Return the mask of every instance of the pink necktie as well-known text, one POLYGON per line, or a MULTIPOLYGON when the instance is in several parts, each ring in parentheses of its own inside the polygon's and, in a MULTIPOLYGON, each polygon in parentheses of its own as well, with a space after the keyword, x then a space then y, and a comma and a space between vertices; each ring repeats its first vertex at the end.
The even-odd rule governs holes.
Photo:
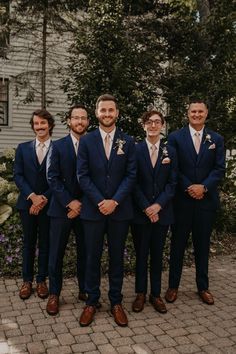
POLYGON ((44 158, 44 148, 45 144, 44 143, 40 143, 37 150, 37 155, 39 164, 41 164, 44 158))
POLYGON ((200 140, 200 133, 196 132, 194 134, 194 144, 197 155, 199 153, 201 141, 200 140))
POLYGON ((155 166, 157 159, 157 149, 155 145, 152 145, 151 148, 151 157, 150 155, 151 159, 151 162, 153 167, 155 166))
POLYGON ((105 152, 107 159, 109 159, 110 153, 110 142, 111 144, 110 140, 110 136, 111 135, 107 134, 104 140, 105 140, 105 152))

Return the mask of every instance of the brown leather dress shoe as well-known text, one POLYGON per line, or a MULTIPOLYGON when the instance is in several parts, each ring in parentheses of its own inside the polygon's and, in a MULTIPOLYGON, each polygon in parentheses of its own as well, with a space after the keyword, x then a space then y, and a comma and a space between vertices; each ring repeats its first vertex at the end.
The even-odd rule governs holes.
POLYGON ((165 300, 169 303, 174 303, 172 302, 176 301, 178 292, 178 289, 176 288, 168 288, 168 290, 166 292, 165 296, 165 300))
POLYGON ((135 300, 134 301, 132 305, 132 310, 135 312, 140 312, 142 311, 144 307, 144 303, 146 302, 146 295, 142 293, 138 293, 135 300))
POLYGON ((93 322, 94 316, 96 312, 96 308, 95 306, 87 305, 84 308, 82 313, 80 317, 79 323, 81 327, 83 327, 87 326, 93 322))
POLYGON ((56 295, 50 294, 52 295, 49 295, 48 301, 47 303, 46 310, 49 315, 54 315, 58 314, 59 310, 59 297, 56 295))
POLYGON ((161 297, 155 297, 151 295, 150 294, 149 301, 149 302, 153 305, 154 309, 160 313, 165 314, 163 313, 167 313, 167 310, 165 305, 161 297))
POLYGON ((19 295, 21 299, 25 300, 29 298, 31 296, 32 292, 32 283, 30 282, 23 282, 23 283, 20 290, 19 295))
POLYGON ((203 302, 209 305, 213 305, 214 304, 214 300, 213 296, 209 290, 202 290, 204 291, 199 291, 198 293, 203 302))
POLYGON ((124 327, 128 325, 128 320, 126 315, 121 304, 117 304, 112 307, 111 312, 113 316, 115 321, 119 326, 124 327))
POLYGON ((39 282, 41 283, 37 283, 36 288, 37 293, 38 297, 39 297, 43 299, 47 298, 49 294, 48 288, 46 284, 46 282, 39 282))

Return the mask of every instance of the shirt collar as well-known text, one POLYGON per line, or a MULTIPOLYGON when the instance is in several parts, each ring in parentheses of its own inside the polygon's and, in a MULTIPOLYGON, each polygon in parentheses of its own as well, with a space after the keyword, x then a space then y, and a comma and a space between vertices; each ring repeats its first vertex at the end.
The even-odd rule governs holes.
POLYGON ((71 132, 70 134, 74 147, 77 142, 78 145, 79 141, 71 132))
POLYGON ((189 128, 191 137, 193 138, 193 136, 194 136, 196 132, 200 134, 200 140, 202 138, 204 127, 199 131, 196 131, 189 123, 189 128))
POLYGON ((158 140, 156 144, 153 144, 149 142, 147 138, 145 138, 149 151, 150 151, 152 146, 155 145, 157 150, 159 150, 160 143, 160 139, 158 140))
POLYGON ((106 132, 99 127, 99 129, 103 142, 104 140, 107 135, 108 134, 110 134, 109 135, 111 139, 112 142, 114 140, 115 130, 116 132, 116 127, 110 132, 109 133, 106 132))
MULTIPOLYGON (((46 148, 48 149, 50 145, 51 141, 51 138, 49 138, 49 139, 43 142, 46 148)), ((36 138, 36 149, 38 147, 41 142, 36 138)))

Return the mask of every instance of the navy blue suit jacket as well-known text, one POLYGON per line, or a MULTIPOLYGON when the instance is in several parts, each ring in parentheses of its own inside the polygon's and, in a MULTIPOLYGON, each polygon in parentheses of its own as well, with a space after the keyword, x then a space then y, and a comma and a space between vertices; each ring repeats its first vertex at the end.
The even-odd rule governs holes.
POLYGON ((211 130, 204 128, 199 154, 197 156, 193 143, 189 128, 188 126, 183 128, 170 134, 167 142, 176 149, 178 160, 179 174, 177 191, 175 200, 179 208, 180 207, 190 207, 192 204, 197 202, 200 207, 205 209, 214 210, 219 206, 219 198, 217 188, 225 172, 225 154, 223 138, 217 133, 211 130), (187 188, 193 184, 202 184, 207 188, 208 192, 204 194, 204 198, 200 200, 196 200, 190 197, 186 191, 187 188))
POLYGON ((72 139, 70 134, 65 137, 53 142, 48 154, 47 165, 47 176, 48 182, 52 192, 52 196, 48 212, 48 215, 54 217, 67 217, 68 210, 67 206, 71 201, 76 199, 79 200, 81 199, 81 190, 78 183, 76 175, 76 156, 74 147, 72 139))
POLYGON ((109 217, 115 220, 130 220, 133 216, 133 212, 131 194, 135 181, 136 172, 135 149, 134 142, 131 137, 116 129, 110 156, 109 160, 107 160, 104 149, 103 143, 99 129, 97 129, 81 138, 78 153, 78 178, 80 186, 84 193, 82 200, 81 218, 88 220, 102 220, 105 216, 98 210, 98 203, 105 199, 113 199, 119 203, 114 212, 109 217), (117 154, 118 148, 117 139, 124 140, 123 150, 124 154, 117 154))
POLYGON ((16 150, 15 160, 14 167, 14 179, 16 184, 20 191, 19 197, 16 206, 17 209, 21 210, 25 210, 29 209, 32 204, 31 200, 27 200, 27 197, 33 192, 40 195, 44 195, 49 201, 51 194, 47 181, 46 176, 46 156, 41 165, 38 162, 35 146, 35 140, 31 141, 19 144, 16 150))
POLYGON ((151 163, 150 155, 146 141, 145 140, 136 145, 137 171, 137 180, 134 192, 134 223, 141 224, 150 223, 150 220, 143 211, 144 209, 157 202, 162 208, 159 214, 159 223, 165 225, 173 224, 174 219, 172 202, 175 192, 175 187, 177 183, 177 160, 175 151, 172 147, 165 145, 161 140, 157 162, 154 168, 151 163), (163 163, 165 156, 163 153, 164 146, 168 153, 169 163, 163 163))

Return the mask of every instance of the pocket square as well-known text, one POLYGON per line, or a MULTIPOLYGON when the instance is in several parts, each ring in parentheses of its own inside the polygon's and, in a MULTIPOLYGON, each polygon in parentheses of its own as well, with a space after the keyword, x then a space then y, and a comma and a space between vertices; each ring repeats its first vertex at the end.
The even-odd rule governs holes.
POLYGON ((210 145, 208 149, 215 149, 216 147, 215 143, 214 143, 210 145))
POLYGON ((168 157, 167 157, 162 160, 162 164, 169 164, 171 161, 172 160, 168 157))

